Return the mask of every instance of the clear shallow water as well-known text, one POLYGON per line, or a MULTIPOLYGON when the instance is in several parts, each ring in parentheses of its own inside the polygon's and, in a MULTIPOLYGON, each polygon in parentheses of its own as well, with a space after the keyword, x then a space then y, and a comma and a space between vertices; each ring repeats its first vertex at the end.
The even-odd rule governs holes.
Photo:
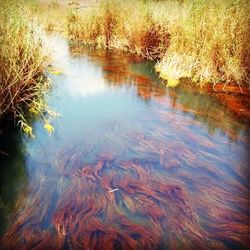
POLYGON ((55 84, 48 96, 48 105, 62 115, 52 122, 55 129, 54 135, 48 135, 39 119, 33 121, 35 139, 23 138, 16 132, 10 131, 1 135, 1 149, 10 155, 1 155, 1 217, 4 222, 1 227, 2 234, 1 245, 5 249, 247 249, 249 244, 250 217, 249 208, 250 195, 249 168, 250 157, 248 152, 250 135, 248 124, 233 116, 229 111, 210 96, 188 88, 167 89, 159 83, 153 71, 152 64, 143 62, 135 57, 103 51, 87 49, 76 45, 70 45, 67 40, 51 34, 47 39, 52 48, 53 66, 62 71, 61 75, 49 74, 55 84))

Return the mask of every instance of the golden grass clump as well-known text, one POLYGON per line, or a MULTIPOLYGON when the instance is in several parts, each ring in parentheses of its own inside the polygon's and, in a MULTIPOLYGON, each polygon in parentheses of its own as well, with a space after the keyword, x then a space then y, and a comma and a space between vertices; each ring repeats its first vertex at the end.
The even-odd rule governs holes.
POLYGON ((34 17, 41 25, 44 30, 49 32, 52 31, 58 31, 67 33, 66 23, 67 9, 57 1, 43 2, 39 2, 32 0, 30 4, 29 2, 29 8, 34 17))
POLYGON ((181 78, 189 78, 201 85, 208 83, 215 83, 222 82, 226 84, 230 82, 241 84, 249 81, 249 68, 250 45, 249 32, 250 28, 249 11, 250 11, 248 1, 244 0, 235 1, 229 0, 218 1, 214 0, 209 1, 201 0, 202 1, 189 0, 180 5, 176 4, 174 13, 179 13, 171 17, 167 12, 162 14, 162 18, 167 23, 171 38, 170 46, 162 60, 156 66, 156 68, 162 78, 168 80, 168 85, 174 85, 178 84, 181 78))
POLYGON ((80 11, 76 8, 72 8, 69 12, 67 18, 68 35, 72 39, 77 39, 82 41, 87 44, 95 44, 101 46, 106 46, 110 45, 111 39, 113 35, 114 28, 117 22, 118 16, 115 9, 116 7, 116 2, 113 2, 113 6, 109 4, 112 2, 106 2, 101 4, 97 8, 85 9, 80 11))
POLYGON ((248 0, 224 0, 220 1, 190 0, 176 1, 178 0, 160 1, 105 0, 91 8, 75 8, 70 11, 67 17, 67 24, 69 37, 90 44, 94 44, 100 47, 116 48, 137 54, 150 59, 160 59, 155 68, 159 73, 160 77, 167 80, 169 86, 176 86, 182 78, 188 78, 200 85, 207 83, 216 83, 221 82, 226 84, 233 82, 240 85, 249 81, 250 67, 249 63, 250 47, 249 35, 250 25, 249 14, 250 10, 248 0))
POLYGON ((123 1, 114 0, 110 1, 101 1, 97 6, 86 9, 74 9, 69 12, 67 20, 68 24, 68 31, 70 39, 77 39, 89 44, 94 44, 98 47, 116 48, 138 54, 146 58, 155 59, 160 57, 168 46, 170 36, 168 30, 160 24, 155 22, 149 11, 150 6, 140 1, 123 1))
POLYGON ((32 129, 27 123, 25 119, 23 110, 27 108, 34 113, 42 113, 45 109, 45 105, 43 101, 44 90, 48 87, 48 81, 45 77, 45 69, 47 65, 47 61, 42 47, 42 43, 37 31, 37 28, 28 17, 29 13, 22 3, 18 4, 13 1, 9 2, 1 0, 0 2, 1 6, 0 17, 1 15, 0 32, 0 101, 0 115, 12 113, 15 119, 17 119, 25 132, 31 135, 32 133, 32 129))

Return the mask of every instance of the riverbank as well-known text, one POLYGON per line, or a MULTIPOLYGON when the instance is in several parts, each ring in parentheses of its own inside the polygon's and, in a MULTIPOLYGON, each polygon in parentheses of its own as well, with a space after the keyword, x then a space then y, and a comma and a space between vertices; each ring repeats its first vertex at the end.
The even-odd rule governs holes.
MULTIPOLYGON (((250 44, 248 35, 249 23, 248 6, 246 0, 241 0, 236 3, 230 0, 225 0, 218 3, 214 1, 201 1, 197 2, 192 0, 163 2, 159 1, 120 1, 116 0, 96 1, 48 1, 42 0, 29 2, 28 6, 19 5, 18 11, 9 10, 5 7, 1 10, 4 22, 0 23, 3 36, 1 50, 1 96, 3 101, 0 108, 1 113, 12 112, 28 133, 33 132, 25 119, 22 110, 24 106, 36 113, 41 113, 46 110, 45 103, 41 101, 46 87, 44 76, 47 61, 40 40, 32 34, 37 32, 30 20, 39 21, 47 31, 57 30, 61 32, 72 41, 76 41, 93 46, 97 49, 106 48, 128 52, 156 62, 155 68, 164 84, 171 87, 188 82, 206 90, 218 99, 238 116, 250 119, 249 88, 249 48, 250 44), (8 23, 13 15, 17 15, 12 23, 8 23), (15 21, 23 19, 19 26, 15 25, 15 21), (22 16, 28 16, 25 20, 22 16)), ((2 1, 6 5, 6 1, 2 1)))
MULTIPOLYGON (((188 78, 198 85, 203 86, 208 84, 225 83, 234 83, 239 86, 243 86, 249 83, 250 64, 248 59, 250 54, 250 42, 248 34, 250 20, 248 15, 250 8, 247 0, 234 1, 230 0, 216 1, 196 1, 192 0, 178 1, 130 1, 107 0, 89 5, 82 1, 68 2, 68 10, 60 17, 61 27, 70 39, 76 40, 99 47, 121 50, 136 54, 149 59, 158 60, 156 67, 160 77, 165 80, 167 86, 177 86, 183 78, 188 78)), ((53 9, 53 13, 64 11, 66 5, 60 5, 58 0, 58 5, 47 5, 49 9, 53 9)))
POLYGON ((0 101, 0 117, 11 114, 26 134, 32 135, 32 128, 28 123, 24 114, 26 109, 27 109, 36 114, 42 114, 46 109, 46 105, 43 101, 44 94, 49 85, 48 80, 45 75, 45 71, 48 64, 47 56, 42 44, 37 27, 32 21, 29 8, 25 5, 18 4, 14 1, 8 1, 0 0, 1 7, 0 14, 1 21, 0 26, 0 101))
POLYGON ((57 5, 40 0, 41 11, 38 17, 46 30, 56 30, 60 31, 71 40, 80 42, 99 48, 108 48, 136 54, 148 59, 157 61, 155 68, 164 84, 170 87, 174 87, 180 84, 190 83, 206 90, 217 98, 236 114, 245 118, 250 119, 249 89, 250 65, 248 60, 250 53, 250 42, 248 34, 249 26, 249 6, 245 0, 241 0, 237 2, 229 0, 219 1, 196 1, 190 0, 161 2, 163 1, 128 1, 109 0, 105 1, 57 1, 57 5))

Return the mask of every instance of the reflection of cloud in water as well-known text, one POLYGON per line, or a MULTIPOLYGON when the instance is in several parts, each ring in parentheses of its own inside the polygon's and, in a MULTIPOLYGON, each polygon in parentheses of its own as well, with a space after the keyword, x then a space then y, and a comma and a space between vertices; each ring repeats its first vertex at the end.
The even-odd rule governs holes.
POLYGON ((107 88, 105 85, 105 81, 103 78, 101 70, 97 72, 98 71, 96 67, 90 67, 89 63, 84 59, 79 62, 79 58, 75 60, 72 57, 69 51, 69 46, 67 40, 63 39, 59 36, 49 36, 49 37, 45 35, 44 38, 45 44, 50 44, 49 48, 48 48, 53 59, 53 65, 58 71, 62 71, 63 76, 71 78, 66 82, 69 95, 73 97, 84 97, 99 94, 104 92, 107 88), (93 82, 93 72, 97 73, 101 76, 96 78, 93 82))
POLYGON ((99 94, 104 92, 106 89, 105 83, 103 79, 97 79, 94 81, 91 80, 91 77, 88 78, 88 76, 84 75, 80 77, 78 76, 76 82, 75 80, 73 84, 69 84, 67 85, 69 92, 69 94, 74 97, 82 97, 99 94))

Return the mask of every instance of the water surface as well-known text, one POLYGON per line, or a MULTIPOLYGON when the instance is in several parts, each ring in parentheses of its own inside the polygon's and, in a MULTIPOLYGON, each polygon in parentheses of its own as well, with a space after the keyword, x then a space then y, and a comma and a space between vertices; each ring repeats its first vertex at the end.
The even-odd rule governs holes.
POLYGON ((250 220, 249 203, 250 199, 249 168, 250 157, 248 151, 250 135, 247 122, 236 117, 209 95, 198 91, 190 87, 180 87, 176 89, 166 89, 157 79, 152 64, 135 57, 101 50, 95 50, 70 43, 59 36, 51 34, 47 41, 53 49, 52 53, 53 67, 64 73, 54 75, 48 72, 55 85, 48 95, 47 104, 62 115, 51 122, 55 128, 55 133, 50 135, 46 132, 40 118, 33 119, 35 139, 22 136, 17 132, 10 131, 11 136, 1 134, 1 147, 7 155, 1 155, 1 217, 4 222, 1 226, 2 242, 3 249, 247 249, 249 244, 250 220))

